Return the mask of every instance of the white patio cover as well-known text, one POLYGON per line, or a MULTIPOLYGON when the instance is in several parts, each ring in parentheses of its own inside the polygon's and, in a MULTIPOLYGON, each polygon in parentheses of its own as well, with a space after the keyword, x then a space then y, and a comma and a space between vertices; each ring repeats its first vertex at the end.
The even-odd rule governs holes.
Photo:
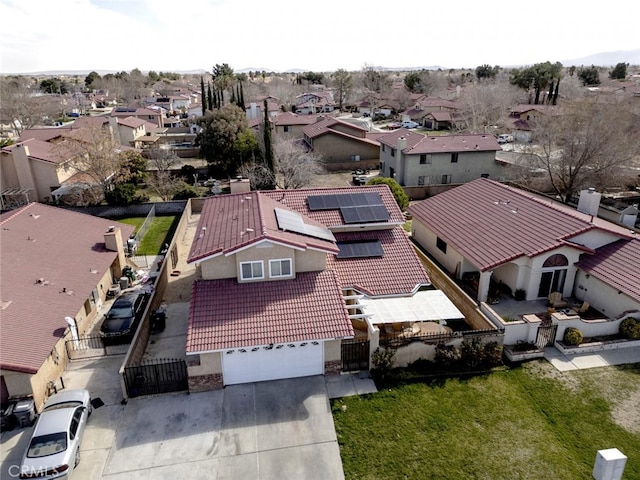
POLYGON ((378 298, 374 299, 368 298, 361 299, 360 303, 365 313, 369 318, 369 323, 374 324, 408 322, 412 323, 417 322, 457 319, 464 319, 463 315, 441 290, 427 290, 418 292, 410 297, 378 298))

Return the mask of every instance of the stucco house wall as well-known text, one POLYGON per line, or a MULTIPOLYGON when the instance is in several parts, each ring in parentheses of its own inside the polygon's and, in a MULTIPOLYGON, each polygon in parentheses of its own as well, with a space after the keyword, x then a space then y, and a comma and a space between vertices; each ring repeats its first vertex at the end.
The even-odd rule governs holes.
POLYGON ((448 183, 465 183, 484 176, 496 180, 504 179, 505 173, 504 166, 495 162, 495 151, 459 152, 457 162, 452 162, 452 152, 443 153, 425 154, 425 163, 420 163, 422 155, 405 155, 397 149, 384 145, 380 152, 380 158, 384 165, 382 176, 391 177, 390 167, 395 171, 394 179, 402 186, 412 186, 448 183), (449 176, 443 180, 444 175, 449 176))
POLYGON ((313 139, 312 147, 314 151, 322 154, 326 163, 353 161, 352 156, 359 155, 361 160, 379 159, 379 146, 358 141, 336 135, 326 134, 313 139))

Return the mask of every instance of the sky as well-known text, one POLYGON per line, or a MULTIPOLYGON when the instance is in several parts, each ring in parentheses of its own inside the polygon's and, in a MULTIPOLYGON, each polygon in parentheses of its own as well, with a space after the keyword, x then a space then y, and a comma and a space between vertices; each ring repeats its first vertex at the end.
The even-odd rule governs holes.
POLYGON ((532 3, 509 0, 406 1, 380 0, 85 0, 0 0, 0 73, 31 73, 47 71, 129 71, 133 69, 176 72, 196 70, 210 71, 214 64, 228 63, 234 70, 253 69, 272 71, 289 71, 296 69, 327 72, 342 68, 352 71, 360 70, 366 65, 389 68, 412 68, 438 66, 444 68, 474 68, 479 65, 511 66, 576 59, 599 53, 640 49, 640 3, 636 0, 612 0, 595 4, 576 0, 538 0, 532 3))

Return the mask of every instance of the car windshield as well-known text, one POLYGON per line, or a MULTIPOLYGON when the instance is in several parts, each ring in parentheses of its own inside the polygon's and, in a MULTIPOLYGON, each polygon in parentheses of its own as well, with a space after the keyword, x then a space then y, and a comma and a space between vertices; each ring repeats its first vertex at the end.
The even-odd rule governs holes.
POLYGON ((58 409, 73 408, 82 405, 82 402, 78 401, 65 401, 67 402, 62 402, 49 405, 45 405, 44 411, 49 411, 58 409))
POLYGON ((29 448, 27 452, 27 457, 32 458, 44 457, 47 456, 60 453, 67 449, 67 440, 65 431, 57 433, 39 436, 32 438, 29 448))
POLYGON ((114 305, 110 310, 108 314, 108 318, 125 318, 133 316, 133 311, 131 305, 122 306, 118 306, 114 305))

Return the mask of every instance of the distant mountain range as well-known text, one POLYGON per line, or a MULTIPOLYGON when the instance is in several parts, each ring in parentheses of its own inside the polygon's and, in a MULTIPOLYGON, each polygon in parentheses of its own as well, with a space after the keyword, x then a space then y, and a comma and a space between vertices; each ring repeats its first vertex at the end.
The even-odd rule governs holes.
MULTIPOLYGON (((603 52, 579 58, 563 60, 559 60, 565 67, 574 66, 589 66, 594 65, 604 67, 612 67, 619 63, 628 63, 631 65, 640 65, 640 49, 623 51, 603 52)), ((48 71, 21 73, 12 73, 16 74, 33 76, 56 75, 86 75, 92 71, 96 71, 100 76, 119 72, 115 70, 52 70, 48 71)), ((452 68, 457 69, 461 67, 448 67, 434 65, 430 66, 392 67, 377 66, 373 68, 389 71, 430 70, 437 70, 439 69, 448 70, 452 68)), ((265 67, 244 67, 246 68, 234 69, 237 73, 259 72, 263 71, 268 72, 278 72, 303 73, 311 69, 295 68, 284 70, 273 69, 265 67)), ((210 71, 202 69, 182 70, 176 70, 160 69, 159 71, 168 71, 178 73, 184 75, 202 75, 210 71)), ((504 68, 512 68, 523 67, 522 63, 521 65, 499 65, 504 68)), ((9 73, 0 74, 1 75, 13 75, 9 73)), ((548 60, 554 62, 557 60, 548 60)))

